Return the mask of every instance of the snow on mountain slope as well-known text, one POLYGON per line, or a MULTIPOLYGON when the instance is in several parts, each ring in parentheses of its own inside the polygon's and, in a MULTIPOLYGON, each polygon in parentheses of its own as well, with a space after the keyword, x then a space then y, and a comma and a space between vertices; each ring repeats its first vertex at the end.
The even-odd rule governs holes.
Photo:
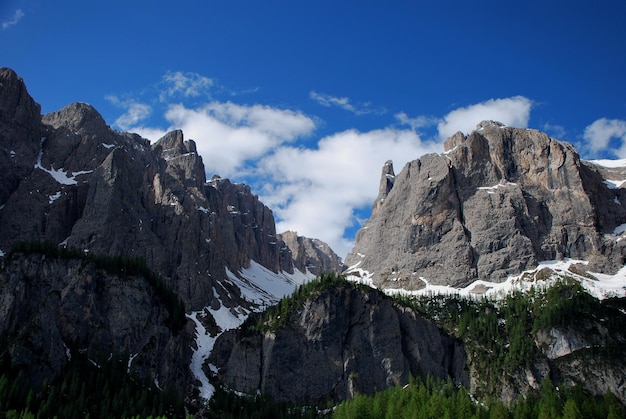
MULTIPOLYGON (((488 296, 496 299, 504 297, 514 291, 525 291, 533 287, 547 287, 564 277, 570 277, 579 281, 589 294, 599 299, 611 298, 613 297, 622 298, 626 297, 626 265, 614 275, 609 275, 591 272, 584 273, 581 269, 573 269, 574 265, 587 265, 586 261, 566 259, 561 261, 554 260, 541 262, 536 268, 525 271, 518 275, 511 276, 505 281, 500 283, 478 280, 463 288, 430 284, 426 278, 418 278, 427 285, 419 290, 408 290, 401 288, 390 288, 388 284, 383 291, 388 294, 426 295, 437 294, 448 294, 468 297, 481 296, 488 296), (547 268, 552 272, 545 272, 547 268)), ((346 279, 365 284, 373 287, 372 274, 355 266, 350 268, 346 279)))
POLYGON ((626 167, 626 159, 619 159, 615 160, 605 159, 600 159, 596 160, 589 160, 589 162, 597 165, 600 166, 608 168, 617 168, 626 167))
MULTIPOLYGON (((192 312, 186 316, 196 324, 196 348, 192 356, 191 369, 195 377, 200 383, 200 396, 205 399, 210 399, 214 392, 214 388, 202 367, 213 348, 215 341, 220 334, 227 330, 236 328, 242 324, 251 312, 241 306, 231 310, 221 303, 218 309, 208 306, 202 310, 192 312), (217 333, 211 334, 200 320, 209 314, 212 316, 219 329, 217 333)), ((291 294, 300 285, 316 277, 309 272, 304 273, 296 269, 293 274, 282 272, 275 273, 251 259, 249 267, 236 273, 227 270, 228 279, 240 288, 242 297, 246 300, 253 303, 254 311, 262 311, 267 307, 276 303, 283 297, 291 294)), ((217 372, 214 366, 208 365, 213 373, 217 372)))

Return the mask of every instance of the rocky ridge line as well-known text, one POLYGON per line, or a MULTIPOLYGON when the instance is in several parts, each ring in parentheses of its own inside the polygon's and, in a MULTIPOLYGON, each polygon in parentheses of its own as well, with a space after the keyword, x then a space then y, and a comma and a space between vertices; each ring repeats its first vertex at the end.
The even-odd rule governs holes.
POLYGON ((572 145, 554 139, 537 130, 512 128, 492 121, 484 121, 469 136, 459 132, 445 142, 445 153, 431 154, 410 162, 396 176, 390 163, 386 163, 382 172, 379 196, 373 206, 372 214, 357 234, 354 248, 344 261, 355 275, 370 275, 375 285, 382 288, 421 289, 425 283, 463 287, 477 280, 500 282, 508 277, 536 267, 539 261, 569 258, 589 261, 588 270, 612 273, 623 266, 626 259, 626 244, 611 233, 626 222, 625 189, 608 187, 602 169, 581 159, 572 145))

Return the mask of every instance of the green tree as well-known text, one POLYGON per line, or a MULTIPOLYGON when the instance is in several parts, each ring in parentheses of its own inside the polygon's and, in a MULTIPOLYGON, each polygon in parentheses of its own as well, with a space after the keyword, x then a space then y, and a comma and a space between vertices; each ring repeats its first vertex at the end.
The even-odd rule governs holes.
POLYGON ((581 412, 575 400, 573 399, 568 399, 565 403, 563 410, 563 419, 583 419, 584 417, 581 412))

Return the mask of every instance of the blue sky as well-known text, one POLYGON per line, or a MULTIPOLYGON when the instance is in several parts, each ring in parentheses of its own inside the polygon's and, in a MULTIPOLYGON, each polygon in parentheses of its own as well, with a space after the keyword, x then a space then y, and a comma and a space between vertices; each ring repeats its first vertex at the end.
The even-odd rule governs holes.
POLYGON ((386 160, 393 160, 396 169, 428 152, 442 152, 444 139, 458 130, 469 132, 481 119, 495 119, 514 126, 536 128, 576 145, 583 158, 626 158, 626 4, 623 0, 577 1, 439 1, 151 1, 143 0, 79 1, 3 0, 0 4, 0 66, 13 68, 25 81, 31 95, 42 105, 42 113, 52 112, 76 101, 91 103, 114 129, 137 132, 153 141, 170 129, 183 128, 186 138, 196 140, 210 177, 215 173, 249 185, 274 212, 279 232, 287 229, 327 241, 342 257, 350 250, 355 230, 368 214, 377 193, 380 170, 386 160))

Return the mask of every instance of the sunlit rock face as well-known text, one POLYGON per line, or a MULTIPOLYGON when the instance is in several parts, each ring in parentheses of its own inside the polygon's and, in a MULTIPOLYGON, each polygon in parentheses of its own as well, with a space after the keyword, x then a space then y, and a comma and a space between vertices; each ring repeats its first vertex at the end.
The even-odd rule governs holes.
POLYGON ((396 175, 387 163, 383 169, 380 190, 372 215, 357 234, 355 247, 346 259, 346 265, 371 273, 374 284, 384 288, 418 289, 424 286, 424 280, 431 284, 461 287, 479 279, 501 282, 511 275, 536 266, 539 261, 568 258, 590 260, 589 268, 602 272, 613 272, 623 266, 626 253, 624 243, 611 236, 615 229, 626 222, 624 190, 607 184, 605 170, 581 159, 572 145, 556 140, 537 130, 512 128, 493 121, 484 121, 469 135, 458 133, 446 141, 444 154, 427 155, 410 162, 396 175))

